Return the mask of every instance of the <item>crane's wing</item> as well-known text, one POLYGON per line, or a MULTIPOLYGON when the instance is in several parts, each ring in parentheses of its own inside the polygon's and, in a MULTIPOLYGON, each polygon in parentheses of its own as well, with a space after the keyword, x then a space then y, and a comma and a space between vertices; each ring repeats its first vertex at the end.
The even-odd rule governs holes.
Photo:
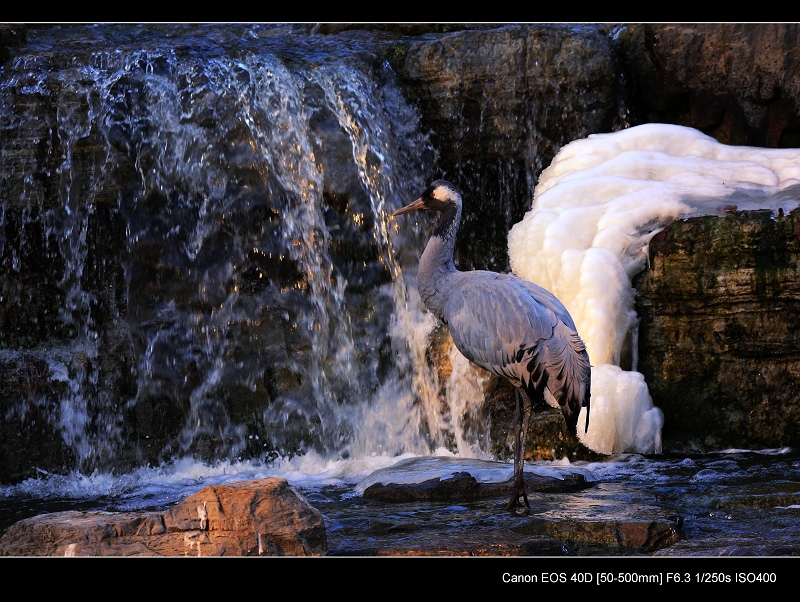
POLYGON ((485 271, 462 272, 448 283, 450 290, 444 313, 455 345, 468 359, 498 375, 508 378, 517 386, 523 386, 533 399, 542 399, 546 387, 561 407, 571 431, 574 432, 581 407, 589 407, 590 385, 590 365, 585 346, 576 331, 573 320, 564 306, 553 294, 537 285, 514 276, 485 271))

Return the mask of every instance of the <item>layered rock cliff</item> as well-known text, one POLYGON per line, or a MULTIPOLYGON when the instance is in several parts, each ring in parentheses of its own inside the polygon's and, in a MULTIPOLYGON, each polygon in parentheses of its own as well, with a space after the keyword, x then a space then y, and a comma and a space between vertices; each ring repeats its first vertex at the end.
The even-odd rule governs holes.
POLYGON ((800 308, 800 212, 776 216, 769 211, 740 212, 732 208, 727 216, 694 217, 671 224, 650 242, 648 268, 636 277, 635 285, 639 293, 636 306, 639 317, 640 371, 644 374, 653 397, 665 413, 664 438, 675 449, 763 448, 800 445, 800 411, 797 394, 800 377, 800 320, 797 315, 800 308))

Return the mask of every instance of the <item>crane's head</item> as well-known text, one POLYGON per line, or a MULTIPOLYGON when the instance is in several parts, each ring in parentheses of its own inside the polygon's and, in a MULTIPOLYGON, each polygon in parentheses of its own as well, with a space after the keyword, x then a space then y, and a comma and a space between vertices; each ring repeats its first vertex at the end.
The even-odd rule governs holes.
POLYGON ((418 199, 394 212, 392 217, 418 210, 433 210, 444 212, 449 208, 455 207, 460 208, 461 204, 461 195, 451 182, 439 179, 432 182, 425 190, 418 199))

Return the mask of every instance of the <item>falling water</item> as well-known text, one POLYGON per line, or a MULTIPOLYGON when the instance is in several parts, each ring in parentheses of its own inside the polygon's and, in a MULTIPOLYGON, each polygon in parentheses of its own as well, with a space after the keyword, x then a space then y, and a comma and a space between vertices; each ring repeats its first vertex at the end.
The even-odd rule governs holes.
POLYGON ((376 65, 367 51, 305 41, 296 32, 285 39, 245 27, 207 30, 192 45, 191 28, 184 37, 185 48, 153 35, 159 28, 76 29, 75 40, 94 40, 90 50, 31 39, 32 51, 7 63, 0 85, 0 114, 3 130, 1 182, 12 191, 0 209, 0 252, 12 259, 3 301, 17 308, 19 328, 2 343, 21 363, 40 357, 49 367, 50 389, 21 401, 11 412, 22 421, 29 405, 37 406, 81 471, 127 468, 191 455, 207 461, 265 458, 313 452, 332 458, 379 454, 428 453, 448 444, 454 452, 475 453, 486 446, 458 424, 463 407, 442 419, 438 379, 425 354, 436 321, 424 311, 416 291, 414 266, 426 238, 423 226, 401 233, 387 216, 423 187, 420 148, 433 157, 412 109, 403 102, 388 64, 376 65), (32 235, 42 235, 51 266, 43 267, 21 258, 32 235), (47 316, 46 327, 25 317, 25 298, 32 294, 50 299, 58 315, 52 316, 44 300, 34 309, 47 316), (38 290, 31 292, 30 272, 39 274, 38 290), (38 153, 19 151, 33 139, 38 153), (40 328, 47 336, 26 335, 40 328))

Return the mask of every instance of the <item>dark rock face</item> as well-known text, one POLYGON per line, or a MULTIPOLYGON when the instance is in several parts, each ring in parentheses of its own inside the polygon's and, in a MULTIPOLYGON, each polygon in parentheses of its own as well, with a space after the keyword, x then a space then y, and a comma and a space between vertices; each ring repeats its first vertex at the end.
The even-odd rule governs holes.
MULTIPOLYGON (((93 334, 103 352, 96 355, 76 342, 81 337, 75 316, 68 316, 66 295, 58 282, 72 277, 60 259, 59 240, 46 234, 46 221, 33 218, 20 206, 6 206, 4 237, 0 261, 4 269, 0 284, 0 296, 8 302, 0 304, 0 378, 5 393, 0 399, 0 411, 5 418, 0 424, 0 432, 7 443, 0 453, 0 481, 13 481, 36 476, 35 468, 58 472, 76 464, 74 453, 59 434, 56 420, 61 402, 70 395, 69 380, 79 381, 90 376, 106 386, 97 389, 97 398, 87 416, 86 432, 89 436, 106 428, 134 430, 142 426, 135 413, 118 402, 136 394, 135 359, 130 332, 123 317, 126 312, 125 285, 119 253, 125 246, 118 217, 107 204, 100 203, 86 222, 87 256, 83 276, 92 299, 80 309, 99 317, 100 325, 93 334), (106 423, 113 413, 119 417, 106 423), (77 351, 67 350, 74 343, 77 351)), ((139 462, 133 447, 119 449, 123 462, 139 462)), ((99 449, 87 453, 95 459, 102 459, 107 450, 99 449)), ((158 422, 163 425, 166 414, 161 414, 158 422)))
POLYGON ((798 104, 800 96, 800 49, 797 44, 800 34, 799 24, 651 24, 627 25, 616 30, 615 45, 631 93, 629 97, 634 123, 661 122, 691 126, 727 144, 790 148, 800 147, 800 114, 798 104))
POLYGON ((509 25, 489 30, 465 30, 427 40, 410 42, 402 60, 395 61, 401 84, 420 110, 422 125, 432 130, 440 156, 441 176, 456 182, 465 193, 465 209, 455 251, 461 269, 508 270, 506 234, 530 207, 531 192, 542 169, 548 165, 561 146, 577 138, 622 127, 619 121, 618 73, 609 39, 599 28, 559 25, 526 26, 509 25))
POLYGON ((4 24, 0 24, 0 64, 6 61, 14 52, 14 48, 25 43, 25 27, 21 25, 4 24))
POLYGON ((800 213, 796 210, 789 215, 774 217, 769 211, 732 213, 724 217, 695 217, 669 225, 650 242, 650 266, 635 279, 640 327, 640 371, 645 375, 654 403, 665 411, 664 440, 670 445, 717 449, 728 447, 753 448, 800 445, 800 407, 796 401, 800 376, 800 284, 800 213))

